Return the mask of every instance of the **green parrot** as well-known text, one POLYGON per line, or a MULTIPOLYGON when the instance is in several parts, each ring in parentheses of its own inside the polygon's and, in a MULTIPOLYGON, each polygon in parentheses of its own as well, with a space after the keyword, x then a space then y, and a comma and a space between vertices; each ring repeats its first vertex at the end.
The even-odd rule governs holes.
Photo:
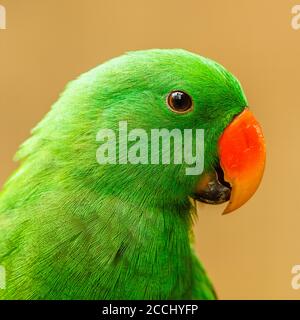
MULTIPOLYGON (((261 129, 247 106, 247 101, 238 80, 220 65, 211 60, 181 49, 154 49, 127 53, 98 66, 69 83, 63 93, 47 115, 32 131, 32 135, 20 148, 15 158, 22 163, 6 183, 0 195, 0 264, 6 273, 6 287, 0 290, 0 299, 215 299, 216 295, 211 282, 194 252, 192 226, 196 212, 193 199, 213 204, 229 201, 225 213, 233 211, 250 198, 257 188, 263 172, 265 151, 261 129), (152 129, 180 130, 204 129, 204 160, 202 173, 186 175, 187 163, 165 163, 109 161, 100 164, 96 157, 100 147, 108 146, 104 154, 110 153, 114 141, 119 156, 124 145, 117 139, 101 141, 96 137, 100 129, 119 132, 120 121, 127 122, 128 131, 138 128, 149 134, 152 129)), ((137 141, 130 140, 127 148, 133 147, 137 141)), ((171 150, 175 150, 174 141, 170 139, 171 150)), ((159 156, 164 152, 161 147, 159 156)))

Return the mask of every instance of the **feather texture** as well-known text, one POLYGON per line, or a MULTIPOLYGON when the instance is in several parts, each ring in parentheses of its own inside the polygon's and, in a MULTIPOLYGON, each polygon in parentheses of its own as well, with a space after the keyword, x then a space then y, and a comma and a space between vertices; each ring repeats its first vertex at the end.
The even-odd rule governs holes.
POLYGON ((15 158, 21 162, 19 168, 6 183, 0 197, 0 262, 7 270, 7 289, 0 291, 0 299, 214 299, 215 294, 203 268, 194 254, 190 237, 193 209, 188 199, 200 176, 185 176, 185 165, 132 165, 99 165, 96 160, 96 151, 99 145, 95 137, 100 128, 118 129, 118 121, 127 121, 129 128, 142 128, 148 132, 153 128, 179 129, 192 128, 201 128, 205 130, 205 170, 211 168, 217 160, 217 142, 220 135, 235 114, 246 105, 246 99, 238 81, 227 71, 217 63, 184 50, 156 50, 132 52, 111 60, 82 75, 70 83, 51 110, 32 132, 32 136, 22 145, 15 158), (189 93, 193 99, 195 111, 182 115, 172 113, 166 106, 166 96, 170 91, 179 89, 189 93))

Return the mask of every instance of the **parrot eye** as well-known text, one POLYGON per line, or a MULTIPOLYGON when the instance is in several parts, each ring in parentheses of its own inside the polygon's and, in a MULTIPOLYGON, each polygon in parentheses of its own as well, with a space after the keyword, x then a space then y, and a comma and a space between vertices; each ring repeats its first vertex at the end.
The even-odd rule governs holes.
POLYGON ((192 110, 193 104, 191 97, 186 93, 182 91, 173 91, 168 95, 167 100, 168 105, 171 109, 171 110, 177 113, 184 113, 188 112, 192 110))

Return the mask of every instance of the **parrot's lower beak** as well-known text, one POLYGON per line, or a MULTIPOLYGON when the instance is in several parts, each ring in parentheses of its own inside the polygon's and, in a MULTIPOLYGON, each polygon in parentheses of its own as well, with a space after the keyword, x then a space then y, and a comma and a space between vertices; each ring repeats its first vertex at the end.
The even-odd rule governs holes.
POLYGON ((199 201, 213 204, 219 204, 228 201, 229 202, 223 213, 226 214, 231 212, 240 207, 251 198, 259 186, 264 170, 266 153, 264 140, 261 128, 258 122, 248 108, 245 108, 243 112, 236 116, 230 124, 225 129, 219 140, 218 147, 220 165, 211 173, 203 175, 200 182, 197 186, 194 198, 199 201))

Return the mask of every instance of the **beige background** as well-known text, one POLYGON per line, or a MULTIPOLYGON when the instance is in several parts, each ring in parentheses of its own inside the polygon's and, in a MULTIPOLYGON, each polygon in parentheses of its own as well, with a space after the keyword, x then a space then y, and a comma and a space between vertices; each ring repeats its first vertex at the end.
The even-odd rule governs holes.
POLYGON ((300 69, 300 32, 291 28, 291 8, 297 2, 285 0, 184 0, 146 0, 0 0, 7 10, 7 30, 0 30, 0 185, 4 182, 16 166, 11 160, 18 146, 29 134, 30 129, 43 117, 67 82, 79 74, 104 61, 125 51, 149 48, 166 48, 181 47, 214 59, 223 64, 239 78, 243 85, 253 110, 263 126, 267 142, 268 156, 266 171, 262 185, 253 199, 235 214, 224 216, 212 209, 201 211, 199 224, 196 229, 198 251, 215 285, 220 298, 227 299, 300 298, 300 290, 293 290, 291 286, 291 267, 300 263, 299 125, 300 110, 299 99, 300 69))

